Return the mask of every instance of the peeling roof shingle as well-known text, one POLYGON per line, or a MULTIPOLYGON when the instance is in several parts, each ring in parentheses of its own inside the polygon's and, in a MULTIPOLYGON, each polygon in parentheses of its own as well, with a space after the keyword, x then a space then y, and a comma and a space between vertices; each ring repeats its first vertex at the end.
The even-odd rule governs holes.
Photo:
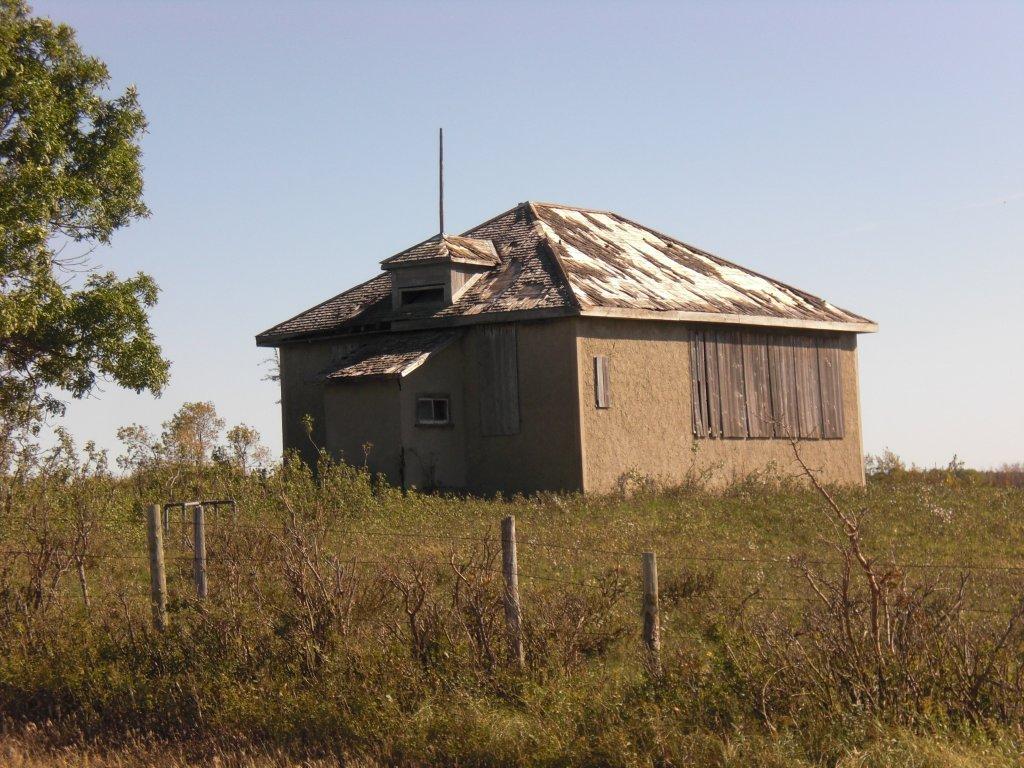
POLYGON ((334 381, 367 377, 404 377, 424 363, 429 357, 445 348, 459 336, 458 331, 430 331, 395 334, 375 338, 358 347, 333 365, 326 378, 334 381))
POLYGON ((539 228, 558 256, 581 309, 612 308, 739 315, 844 323, 865 323, 865 318, 839 308, 822 299, 724 260, 613 213, 584 210, 558 205, 533 203, 539 228))
POLYGON ((478 317, 527 310, 560 310, 567 314, 637 313, 643 317, 716 322, 716 318, 761 325, 807 323, 855 331, 874 330, 873 322, 812 295, 734 264, 613 213, 545 203, 524 203, 458 236, 436 236, 381 262, 387 268, 382 274, 258 335, 256 343, 270 345, 314 335, 383 329, 403 318, 391 310, 391 268, 447 260, 456 260, 492 267, 475 278, 453 304, 416 318, 418 322, 478 317))
POLYGON ((381 265, 386 269, 447 261, 493 267, 501 263, 493 243, 489 240, 462 236, 444 235, 435 235, 434 237, 382 261, 381 265))

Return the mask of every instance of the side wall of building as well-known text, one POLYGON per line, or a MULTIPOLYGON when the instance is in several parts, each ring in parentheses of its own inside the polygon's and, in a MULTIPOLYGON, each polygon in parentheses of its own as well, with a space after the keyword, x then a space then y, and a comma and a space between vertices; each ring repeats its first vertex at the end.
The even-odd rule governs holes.
POLYGON ((307 436, 303 423, 306 415, 313 420, 313 440, 319 445, 325 445, 323 379, 316 375, 330 363, 330 345, 325 343, 305 343, 279 347, 282 430, 283 451, 298 451, 306 463, 316 463, 316 450, 307 436))
POLYGON ((279 347, 283 450, 296 450, 307 464, 314 465, 317 459, 317 446, 329 449, 328 428, 328 418, 326 412, 326 392, 328 385, 325 379, 325 373, 331 365, 353 349, 359 342, 351 340, 328 340, 295 343, 279 347), (313 431, 311 436, 307 434, 304 422, 306 415, 312 419, 313 431))
MULTIPOLYGON (((582 428, 583 484, 587 492, 607 492, 632 472, 650 476, 673 485, 691 478, 706 478, 710 484, 722 486, 774 465, 779 472, 794 473, 798 470, 789 441, 776 439, 698 439, 693 436, 690 354, 691 327, 677 323, 591 318, 576 319, 580 420, 582 428), (611 408, 597 409, 595 401, 594 356, 606 355, 610 369, 611 408)), ((863 471, 856 341, 855 334, 845 334, 841 357, 845 434, 843 439, 806 441, 800 444, 801 455, 810 467, 823 470, 821 477, 827 482, 863 484, 863 471)))
MULTIPOLYGON (((466 461, 465 438, 467 420, 464 393, 464 339, 459 339, 430 358, 428 362, 403 379, 399 383, 401 410, 400 421, 401 442, 405 452, 406 484, 419 488, 464 488, 466 484, 466 461), (416 420, 416 400, 422 396, 449 397, 451 424, 443 426, 417 425, 416 420)), ((396 478, 394 484, 401 482, 396 478)))
POLYGON ((390 482, 397 485, 401 482, 401 392, 397 380, 367 380, 361 381, 328 384, 324 392, 326 431, 325 446, 332 457, 356 466, 365 466, 373 473, 383 474, 390 482))
MULTIPOLYGON (((544 490, 581 491, 582 482, 577 395, 575 326, 573 318, 517 323, 517 349, 520 425, 518 434, 483 436, 480 427, 480 376, 476 364, 466 364, 467 440, 467 488, 476 493, 517 492, 529 493, 544 490)), ((468 363, 478 346, 477 334, 483 333, 480 326, 471 326, 464 339, 468 363)))
POLYGON ((318 342, 284 347, 281 354, 284 447, 299 450, 307 461, 315 461, 316 454, 301 422, 306 413, 314 418, 313 440, 336 457, 358 465, 365 461, 372 471, 384 474, 393 485, 402 483, 403 463, 406 484, 414 487, 465 489, 482 494, 582 489, 575 322, 572 318, 516 323, 516 348, 520 426, 516 434, 484 436, 481 427, 481 381, 477 357, 482 326, 469 326, 460 338, 403 379, 324 382, 324 372, 357 342, 318 342), (450 397, 451 425, 441 427, 416 425, 416 398, 428 395, 450 397))

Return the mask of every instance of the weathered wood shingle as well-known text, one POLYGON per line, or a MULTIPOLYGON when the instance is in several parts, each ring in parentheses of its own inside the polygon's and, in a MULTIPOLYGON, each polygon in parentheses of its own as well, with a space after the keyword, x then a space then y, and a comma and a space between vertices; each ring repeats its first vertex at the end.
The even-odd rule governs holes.
POLYGON ((458 236, 435 236, 382 262, 387 272, 261 333, 256 343, 270 346, 312 336, 384 330, 403 318, 393 311, 390 301, 392 269, 446 261, 483 267, 453 304, 418 313, 415 320, 422 325, 501 320, 501 314, 537 311, 569 315, 600 315, 703 322, 812 327, 860 332, 875 330, 873 322, 812 295, 739 266, 615 214, 544 203, 524 203, 458 236))
POLYGON ((451 344, 460 334, 456 331, 430 331, 398 334, 376 335, 338 361, 324 375, 328 380, 337 381, 371 378, 401 378, 411 373, 435 354, 451 344))

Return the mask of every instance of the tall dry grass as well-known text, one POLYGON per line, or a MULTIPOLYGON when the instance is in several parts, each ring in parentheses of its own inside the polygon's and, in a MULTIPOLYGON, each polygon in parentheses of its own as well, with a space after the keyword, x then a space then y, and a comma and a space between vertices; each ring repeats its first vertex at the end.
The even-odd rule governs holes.
POLYGON ((219 467, 156 466, 128 477, 111 476, 94 457, 65 454, 6 478, 0 496, 0 707, 7 720, 7 763, 90 759, 100 764, 279 764, 287 760, 353 764, 572 765, 1012 765, 1023 741, 1020 541, 1024 541, 1024 493, 954 466, 941 473, 882 472, 863 490, 813 489, 787 478, 759 477, 720 493, 637 484, 634 493, 595 499, 556 495, 490 500, 400 493, 355 468, 325 462, 316 475, 293 463, 259 477, 219 467), (187 521, 173 520, 167 546, 171 599, 168 631, 151 629, 142 507, 158 500, 228 497, 239 500, 239 518, 209 521, 210 599, 200 604, 191 595, 187 521), (520 674, 508 660, 497 549, 498 520, 511 512, 518 520, 527 668, 520 674), (663 618, 663 672, 653 675, 640 646, 639 552, 649 548, 660 554, 663 618))

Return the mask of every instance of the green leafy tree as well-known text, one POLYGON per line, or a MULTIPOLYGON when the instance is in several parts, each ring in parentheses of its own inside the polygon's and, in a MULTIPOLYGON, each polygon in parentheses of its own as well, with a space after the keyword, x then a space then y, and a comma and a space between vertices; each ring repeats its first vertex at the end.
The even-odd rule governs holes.
POLYGON ((157 301, 158 286, 143 272, 124 280, 89 263, 87 254, 133 220, 149 214, 143 200, 139 140, 147 124, 132 86, 119 96, 106 97, 110 77, 105 63, 82 52, 70 27, 33 16, 24 0, 0 0, 0 468, 9 454, 13 434, 37 427, 42 417, 63 413, 64 396, 83 398, 103 379, 132 390, 160 392, 168 380, 169 363, 165 361, 149 327, 148 311, 157 301))

